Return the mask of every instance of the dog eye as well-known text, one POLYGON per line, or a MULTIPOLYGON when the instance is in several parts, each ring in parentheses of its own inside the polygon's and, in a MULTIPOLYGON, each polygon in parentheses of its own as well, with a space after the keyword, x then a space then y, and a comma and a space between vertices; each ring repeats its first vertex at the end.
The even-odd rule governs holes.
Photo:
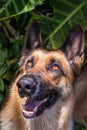
POLYGON ((29 69, 33 67, 33 63, 32 60, 29 60, 26 65, 26 69, 29 69))
POLYGON ((51 64, 53 65, 49 65, 49 67, 47 69, 52 72, 56 72, 60 71, 60 69, 58 65, 56 64, 51 64))
POLYGON ((57 72, 62 74, 65 75, 65 74, 62 68, 59 64, 54 63, 54 64, 49 67, 49 70, 52 72, 57 73, 57 72))
POLYGON ((27 65, 28 67, 32 67, 32 62, 30 61, 28 61, 27 65))

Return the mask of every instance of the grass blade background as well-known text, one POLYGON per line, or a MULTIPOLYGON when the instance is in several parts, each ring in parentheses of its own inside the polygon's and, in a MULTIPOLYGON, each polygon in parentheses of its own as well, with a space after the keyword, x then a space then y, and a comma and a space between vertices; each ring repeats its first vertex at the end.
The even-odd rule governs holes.
POLYGON ((0 20, 3 20, 16 15, 20 14, 25 13, 34 9, 36 5, 40 5, 39 4, 41 5, 43 1, 44 0, 3 0, 1 1, 0 12, 0 20))

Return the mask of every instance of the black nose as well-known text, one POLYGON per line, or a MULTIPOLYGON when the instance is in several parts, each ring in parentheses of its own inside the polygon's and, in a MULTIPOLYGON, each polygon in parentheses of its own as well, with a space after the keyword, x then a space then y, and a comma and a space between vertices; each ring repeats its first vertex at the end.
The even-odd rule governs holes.
POLYGON ((33 78, 26 77, 24 77, 20 79, 19 80, 17 83, 19 95, 22 97, 29 96, 34 93, 34 92, 36 88, 35 85, 36 87, 35 82, 33 78))

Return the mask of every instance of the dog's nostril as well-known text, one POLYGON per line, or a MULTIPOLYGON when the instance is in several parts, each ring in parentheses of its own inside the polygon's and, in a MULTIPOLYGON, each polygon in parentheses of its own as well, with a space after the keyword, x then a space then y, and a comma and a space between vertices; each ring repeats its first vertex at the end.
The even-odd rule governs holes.
POLYGON ((27 90, 30 89, 32 89, 32 86, 27 84, 25 87, 27 90))

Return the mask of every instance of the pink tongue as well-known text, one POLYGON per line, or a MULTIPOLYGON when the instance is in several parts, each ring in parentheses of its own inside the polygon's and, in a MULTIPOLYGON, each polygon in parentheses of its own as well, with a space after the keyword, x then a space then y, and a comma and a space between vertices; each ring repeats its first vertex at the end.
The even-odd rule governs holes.
POLYGON ((25 106, 25 110, 28 111, 33 111, 35 107, 39 107, 41 105, 42 101, 34 101, 30 99, 29 98, 26 102, 25 106))

